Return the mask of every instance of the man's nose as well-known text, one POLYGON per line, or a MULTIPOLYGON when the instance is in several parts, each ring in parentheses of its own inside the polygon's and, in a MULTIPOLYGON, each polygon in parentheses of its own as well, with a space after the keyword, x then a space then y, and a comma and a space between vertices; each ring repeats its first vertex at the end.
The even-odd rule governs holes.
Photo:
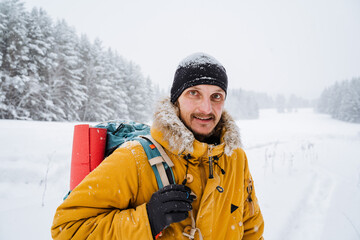
POLYGON ((204 98, 200 103, 199 109, 201 113, 205 114, 209 114, 213 111, 212 110, 211 100, 206 98, 206 99, 204 98))

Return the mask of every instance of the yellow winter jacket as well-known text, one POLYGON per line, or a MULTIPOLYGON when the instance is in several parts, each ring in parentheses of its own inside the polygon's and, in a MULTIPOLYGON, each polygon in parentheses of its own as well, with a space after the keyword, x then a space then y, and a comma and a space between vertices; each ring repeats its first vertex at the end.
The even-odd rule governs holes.
MULTIPOLYGON (((202 143, 194 139, 193 135, 182 123, 177 116, 179 110, 166 99, 162 103, 155 114, 155 118, 151 131, 152 137, 164 147, 166 152, 174 164, 173 171, 176 183, 181 184, 184 178, 188 179, 186 184, 196 194, 197 198, 193 203, 193 209, 197 231, 194 239, 200 239, 200 234, 204 240, 234 239, 262 239, 264 225, 262 216, 254 190, 254 184, 249 171, 246 155, 240 147, 239 134, 235 123, 225 111, 222 116, 223 132, 220 144, 216 146, 202 143), (213 167, 214 178, 209 179, 209 156, 216 156, 220 158, 213 167), (185 160, 184 155, 191 155, 190 160, 185 160), (188 171, 186 176, 186 167, 188 163, 188 171), (221 170, 225 171, 224 175, 221 170)), ((69 196, 58 208, 55 214, 51 231, 53 239, 152 239, 151 229, 146 210, 146 204, 158 188, 155 176, 142 147, 136 140, 126 143, 107 158, 76 187, 69 196)), ((191 228, 191 217, 179 223, 174 223, 164 230, 160 239, 188 239, 182 232, 188 233, 191 228)))

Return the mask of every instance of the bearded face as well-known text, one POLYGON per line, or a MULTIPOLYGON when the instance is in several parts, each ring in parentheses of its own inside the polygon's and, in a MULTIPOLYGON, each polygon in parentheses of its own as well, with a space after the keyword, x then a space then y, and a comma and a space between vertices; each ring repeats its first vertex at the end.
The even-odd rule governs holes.
POLYGON ((199 140, 210 137, 211 136, 221 117, 224 105, 226 94, 224 90, 217 86, 213 85, 197 85, 187 89, 182 93, 178 99, 178 104, 180 111, 180 118, 189 130, 191 130, 197 138, 199 140))

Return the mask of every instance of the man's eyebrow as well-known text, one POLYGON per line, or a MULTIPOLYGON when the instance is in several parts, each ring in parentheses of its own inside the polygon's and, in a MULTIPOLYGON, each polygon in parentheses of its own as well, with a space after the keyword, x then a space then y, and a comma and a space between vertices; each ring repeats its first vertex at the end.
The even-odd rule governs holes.
POLYGON ((215 92, 220 93, 224 93, 226 92, 222 89, 217 89, 219 90, 215 90, 215 92))
POLYGON ((217 90, 216 90, 212 93, 216 93, 225 94, 225 91, 223 89, 219 89, 217 90))
MULTIPOLYGON (((192 86, 192 87, 187 88, 190 90, 200 90, 202 89, 196 86, 192 86)), ((220 88, 215 90, 213 91, 215 92, 220 93, 224 93, 226 92, 222 89, 220 88)))
POLYGON ((189 89, 192 89, 199 90, 200 88, 196 86, 191 86, 193 87, 189 87, 189 89))

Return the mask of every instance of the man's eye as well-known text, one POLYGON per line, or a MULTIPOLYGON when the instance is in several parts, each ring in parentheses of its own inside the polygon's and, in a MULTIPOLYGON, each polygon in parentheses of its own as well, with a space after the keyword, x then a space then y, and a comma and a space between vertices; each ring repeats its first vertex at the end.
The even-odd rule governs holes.
POLYGON ((189 91, 189 94, 194 96, 198 94, 197 93, 196 91, 189 91))
POLYGON ((220 94, 213 94, 212 96, 214 100, 221 100, 222 99, 222 95, 220 94))

